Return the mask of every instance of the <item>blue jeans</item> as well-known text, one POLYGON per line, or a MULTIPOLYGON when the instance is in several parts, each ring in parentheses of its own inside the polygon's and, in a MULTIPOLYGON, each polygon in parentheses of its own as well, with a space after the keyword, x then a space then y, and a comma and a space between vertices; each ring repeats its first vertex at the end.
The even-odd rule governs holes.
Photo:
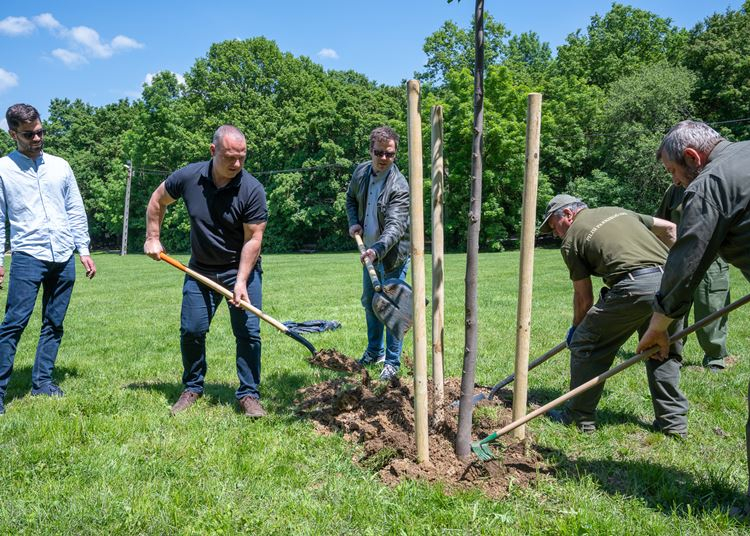
MULTIPOLYGON (((181 314, 180 341, 183 365, 182 381, 186 390, 202 394, 207 367, 205 343, 210 324, 220 303, 225 299, 222 295, 199 283, 189 276, 185 276, 181 314)), ((249 396, 259 398, 261 363, 260 318, 247 311, 228 304, 232 328, 236 343, 236 368, 240 384, 235 396, 239 399, 249 396)), ((262 270, 257 265, 249 276, 247 289, 250 302, 257 308, 262 308, 262 270)), ((231 290, 235 284, 237 269, 208 275, 231 290)))
POLYGON ((32 373, 32 389, 39 389, 52 382, 52 375, 63 333, 63 323, 70 300, 75 280, 75 259, 74 254, 65 262, 51 262, 39 260, 24 253, 17 252, 12 254, 8 293, 4 318, 0 328, 0 398, 4 397, 12 371, 17 345, 33 312, 40 285, 43 289, 42 304, 42 323, 32 373))
MULTIPOLYGON (((364 308, 367 326, 368 345, 366 351, 368 355, 378 358, 385 355, 385 364, 389 364, 397 368, 399 367, 403 341, 395 337, 376 316, 372 309, 372 299, 375 292, 367 269, 363 266, 363 290, 361 301, 364 308), (386 330, 385 349, 383 343, 383 334, 386 330)), ((398 279, 405 281, 409 263, 408 259, 401 265, 389 272, 384 272, 383 264, 379 263, 374 265, 382 284, 388 279, 398 279)))

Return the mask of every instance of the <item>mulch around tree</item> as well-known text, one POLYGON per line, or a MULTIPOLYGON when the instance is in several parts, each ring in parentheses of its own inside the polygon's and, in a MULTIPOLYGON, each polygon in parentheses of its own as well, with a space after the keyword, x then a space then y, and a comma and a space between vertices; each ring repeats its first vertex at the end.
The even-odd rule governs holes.
MULTIPOLYGON (((467 460, 458 459, 454 451, 458 420, 458 408, 449 407, 460 396, 460 379, 450 378, 445 381, 445 402, 442 408, 443 420, 429 420, 429 462, 417 463, 413 402, 414 398, 413 377, 403 377, 384 382, 371 378, 368 371, 353 359, 332 349, 320 351, 310 359, 311 364, 344 373, 341 377, 299 389, 297 414, 314 422, 318 431, 323 434, 342 434, 345 439, 359 445, 355 461, 361 465, 376 471, 385 484, 394 485, 404 479, 415 479, 442 484, 447 493, 459 490, 479 489, 490 497, 499 498, 506 494, 511 483, 515 486, 526 486, 549 472, 540 455, 533 447, 533 439, 528 432, 525 442, 515 441, 510 433, 491 447, 497 459, 486 462, 479 461, 472 453, 467 460)), ((483 438, 512 421, 509 390, 500 392, 498 397, 480 402, 474 410, 473 440, 483 438)), ((433 408, 432 382, 428 382, 429 409, 433 408)), ((489 392, 488 388, 477 388, 477 392, 489 392)))

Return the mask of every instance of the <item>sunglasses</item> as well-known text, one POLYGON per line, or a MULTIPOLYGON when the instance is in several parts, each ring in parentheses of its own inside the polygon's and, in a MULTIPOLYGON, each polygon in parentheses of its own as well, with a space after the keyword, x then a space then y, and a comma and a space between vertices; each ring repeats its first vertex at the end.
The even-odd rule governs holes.
POLYGON ((377 157, 379 157, 379 158, 384 156, 389 159, 394 158, 396 154, 396 152, 377 150, 373 150, 373 154, 377 157))
POLYGON ((20 136, 27 140, 32 140, 35 136, 43 137, 46 131, 43 129, 32 131, 14 131, 20 136))

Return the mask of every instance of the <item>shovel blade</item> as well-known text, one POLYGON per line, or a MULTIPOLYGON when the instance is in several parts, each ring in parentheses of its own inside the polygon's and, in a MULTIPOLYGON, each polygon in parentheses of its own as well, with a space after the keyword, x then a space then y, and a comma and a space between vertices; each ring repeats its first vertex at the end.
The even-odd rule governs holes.
POLYGON ((398 279, 389 279, 383 283, 381 292, 376 292, 373 297, 372 308, 376 316, 392 333, 397 339, 401 340, 411 327, 413 323, 412 312, 412 288, 405 282, 398 279))

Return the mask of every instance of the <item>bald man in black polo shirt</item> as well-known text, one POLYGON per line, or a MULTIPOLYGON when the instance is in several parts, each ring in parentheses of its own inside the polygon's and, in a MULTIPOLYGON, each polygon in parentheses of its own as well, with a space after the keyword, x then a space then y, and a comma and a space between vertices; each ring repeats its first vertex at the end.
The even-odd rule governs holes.
MULTIPOLYGON (((191 258, 188 266, 233 290, 232 306, 244 299, 261 309, 262 291, 261 245, 267 219, 265 192, 261 184, 243 168, 246 157, 246 141, 241 131, 232 125, 223 125, 216 130, 210 148, 212 160, 191 164, 175 172, 159 185, 152 195, 147 208, 147 229, 144 253, 158 261, 163 248, 160 241, 160 230, 167 206, 183 197, 190 218, 191 258)), ((180 337, 183 366, 182 379, 185 389, 171 410, 173 414, 186 410, 202 395, 207 367, 205 341, 211 321, 223 296, 186 275, 183 288, 180 337)), ((241 308, 229 306, 231 322, 236 341, 236 366, 240 385, 236 394, 241 409, 248 417, 261 417, 266 414, 259 402, 261 344, 259 318, 241 308)))

